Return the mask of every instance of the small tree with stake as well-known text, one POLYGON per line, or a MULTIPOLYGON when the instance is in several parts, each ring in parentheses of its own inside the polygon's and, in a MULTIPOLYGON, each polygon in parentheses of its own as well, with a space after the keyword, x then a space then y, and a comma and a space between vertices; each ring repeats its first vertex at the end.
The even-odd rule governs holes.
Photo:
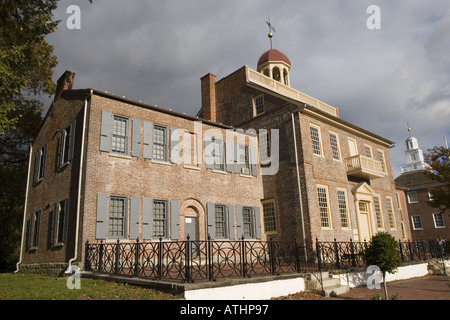
POLYGON ((395 273, 400 265, 401 266, 402 262, 399 251, 398 244, 394 237, 388 233, 384 232, 378 232, 372 239, 370 243, 364 253, 364 258, 367 265, 375 265, 379 267, 381 272, 382 272, 384 289, 386 300, 388 300, 388 295, 386 283, 385 278, 387 272, 391 273, 395 273))

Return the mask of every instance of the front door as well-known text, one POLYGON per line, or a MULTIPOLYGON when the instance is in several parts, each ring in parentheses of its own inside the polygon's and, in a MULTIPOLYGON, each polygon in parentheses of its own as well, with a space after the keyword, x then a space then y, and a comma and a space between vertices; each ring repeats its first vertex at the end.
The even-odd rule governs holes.
POLYGON ((365 240, 369 242, 372 236, 372 232, 370 214, 370 202, 362 201, 358 201, 359 207, 359 213, 358 218, 359 230, 359 241, 363 242, 365 240))
POLYGON ((193 217, 185 217, 185 240, 187 240, 187 236, 189 235, 191 241, 196 241, 197 239, 197 218, 193 217))

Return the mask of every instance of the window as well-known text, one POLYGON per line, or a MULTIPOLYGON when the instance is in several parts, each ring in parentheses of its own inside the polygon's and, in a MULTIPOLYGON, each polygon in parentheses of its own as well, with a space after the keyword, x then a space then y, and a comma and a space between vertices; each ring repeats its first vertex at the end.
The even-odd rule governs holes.
POLYGON ((226 223, 225 210, 225 206, 221 205, 215 205, 214 218, 215 216, 215 238, 225 238, 226 234, 226 223))
POLYGON ((320 131, 318 127, 311 126, 310 128, 311 138, 313 150, 313 154, 320 155, 322 155, 320 135, 320 131))
POLYGON ((250 174, 249 152, 249 147, 244 145, 239 145, 239 158, 240 172, 244 174, 250 174))
POLYGON ((223 146, 223 142, 219 140, 213 139, 212 142, 213 146, 212 151, 211 157, 212 155, 212 168, 213 170, 224 171, 224 163, 223 146))
POLYGON ((369 204, 368 202, 360 201, 359 200, 358 206, 359 204, 359 209, 360 213, 367 214, 369 213, 369 204))
POLYGON ((246 238, 254 238, 253 216, 253 209, 249 207, 244 207, 243 210, 243 217, 244 237, 246 238))
POLYGON ((168 154, 167 150, 168 146, 167 141, 167 128, 162 126, 154 125, 153 132, 153 160, 167 161, 167 154, 168 154))
POLYGON ((271 131, 267 130, 260 130, 259 133, 259 154, 261 165, 268 164, 271 159, 271 131))
POLYGON ((384 152, 381 150, 377 150, 378 158, 379 161, 381 162, 382 172, 385 173, 387 172, 386 167, 385 159, 384 156, 384 152))
POLYGON ((193 166, 198 167, 199 165, 198 146, 197 134, 196 133, 192 133, 188 131, 184 131, 183 142, 183 161, 186 166, 193 166))
POLYGON ((69 209, 69 199, 54 204, 52 216, 52 225, 51 240, 52 244, 64 244, 67 240, 68 221, 69 209))
POLYGON ((108 237, 113 238, 124 238, 126 234, 125 235, 126 227, 126 214, 127 202, 125 197, 121 197, 111 196, 109 203, 109 212, 108 233, 108 237))
POLYGON ((29 221, 28 219, 27 234, 27 244, 29 249, 33 250, 37 249, 39 242, 40 223, 41 217, 41 211, 37 211, 37 212, 31 214, 29 221))
POLYGON ((396 229, 395 217, 394 215, 392 202, 392 198, 388 197, 386 197, 387 206, 387 210, 389 219, 390 227, 392 229, 396 229))
POLYGON ((347 203, 346 194, 345 190, 338 190, 337 193, 338 198, 338 202, 340 213, 341 224, 342 228, 349 228, 349 223, 348 214, 347 203))
POLYGON ((264 229, 266 233, 271 232, 275 232, 277 231, 276 222, 275 208, 275 204, 274 200, 270 200, 270 201, 263 203, 263 213, 264 225, 264 229))
POLYGON ((408 200, 408 204, 417 203, 418 203, 417 195, 416 191, 411 191, 413 192, 408 192, 407 195, 408 200))
POLYGON ((73 159, 73 154, 75 134, 75 120, 70 126, 63 130, 60 134, 59 141, 58 139, 57 158, 56 165, 57 169, 61 168, 65 164, 69 162, 69 161, 73 159))
POLYGON ((417 215, 413 216, 411 216, 413 230, 423 230, 422 222, 421 220, 421 216, 417 215))
POLYGON ((167 238, 167 201, 159 200, 154 200, 153 203, 153 237, 160 238, 167 238))
POLYGON ((371 158, 372 158, 372 150, 370 146, 366 145, 364 146, 365 152, 365 156, 371 158))
POLYGON ((128 129, 129 125, 128 123, 128 119, 120 116, 114 115, 113 118, 112 139, 111 142, 111 151, 116 153, 123 154, 128 154, 128 129))
POLYGON ((256 97, 253 99, 254 110, 254 114, 255 116, 260 114, 264 113, 265 110, 264 105, 264 97, 265 96, 261 95, 256 97))
POLYGON ((326 187, 317 187, 318 200, 320 219, 322 229, 323 228, 330 228, 329 210, 328 199, 328 191, 326 187))
POLYGON ((442 213, 433 213, 433 219, 435 228, 445 228, 444 218, 442 213))
POLYGON ((43 148, 38 151, 35 157, 35 161, 34 178, 34 183, 36 183, 43 179, 45 173, 46 159, 47 147, 47 143, 43 148))
POLYGON ((330 132, 329 136, 330 138, 330 142, 332 151, 333 159, 338 160, 340 160, 340 156, 339 143, 337 134, 330 132))
POLYGON ((379 196, 374 196, 373 199, 375 212, 377 223, 377 228, 380 229, 384 229, 384 225, 383 220, 379 196))

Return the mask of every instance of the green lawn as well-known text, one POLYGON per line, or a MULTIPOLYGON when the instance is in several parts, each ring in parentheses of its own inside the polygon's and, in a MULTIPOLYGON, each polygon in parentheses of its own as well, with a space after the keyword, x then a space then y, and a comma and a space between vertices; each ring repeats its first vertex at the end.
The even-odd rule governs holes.
POLYGON ((153 290, 135 286, 106 281, 83 278, 80 281, 80 289, 74 289, 70 290, 67 286, 67 278, 63 277, 59 278, 55 277, 26 274, 18 274, 4 273, 0 275, 0 300, 160 300, 175 299, 173 295, 167 294, 153 290))

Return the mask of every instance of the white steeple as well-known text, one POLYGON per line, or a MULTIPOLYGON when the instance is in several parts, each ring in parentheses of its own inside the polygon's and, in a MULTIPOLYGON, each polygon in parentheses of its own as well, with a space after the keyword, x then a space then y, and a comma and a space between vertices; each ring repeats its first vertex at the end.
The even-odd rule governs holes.
MULTIPOLYGON (((401 173, 416 171, 425 170, 426 165, 424 159, 423 153, 419 146, 417 138, 411 136, 411 133, 410 136, 406 141, 406 148, 407 146, 406 155, 406 167, 401 169, 401 173)), ((407 130, 411 132, 411 128, 407 130)))

